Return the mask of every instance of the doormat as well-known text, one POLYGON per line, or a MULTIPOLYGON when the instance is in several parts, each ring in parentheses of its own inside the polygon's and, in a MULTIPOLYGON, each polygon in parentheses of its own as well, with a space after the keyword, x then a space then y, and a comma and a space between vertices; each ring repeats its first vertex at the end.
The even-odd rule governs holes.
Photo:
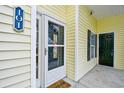
POLYGON ((47 87, 50 88, 69 88, 71 85, 63 80, 60 80, 58 81, 53 84, 47 87))

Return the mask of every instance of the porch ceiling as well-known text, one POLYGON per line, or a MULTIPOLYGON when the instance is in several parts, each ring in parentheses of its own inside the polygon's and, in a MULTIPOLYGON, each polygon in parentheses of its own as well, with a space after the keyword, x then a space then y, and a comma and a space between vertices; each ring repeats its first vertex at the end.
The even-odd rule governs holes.
POLYGON ((88 5, 88 6, 93 12, 93 16, 97 17, 96 18, 96 19, 100 19, 111 16, 119 15, 124 13, 124 5, 88 5))

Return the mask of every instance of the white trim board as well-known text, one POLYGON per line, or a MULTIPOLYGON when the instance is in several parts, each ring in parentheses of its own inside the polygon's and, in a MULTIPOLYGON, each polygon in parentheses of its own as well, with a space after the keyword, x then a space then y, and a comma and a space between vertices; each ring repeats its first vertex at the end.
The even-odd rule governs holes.
MULTIPOLYGON (((45 31, 44 30, 45 29, 45 16, 42 15, 42 14, 36 13, 39 14, 41 16, 41 32, 39 33, 39 36, 40 38, 39 38, 40 40, 39 40, 39 43, 41 48, 41 52, 40 55, 43 55, 43 56, 41 56, 41 63, 40 63, 41 64, 41 71, 40 72, 41 72, 41 86, 43 88, 45 87, 45 52, 44 49, 45 49, 45 31), (41 37, 40 36, 41 36, 41 37)), ((39 48, 40 49, 40 48, 39 48)))
POLYGON ((76 8, 75 24, 75 81, 78 81, 78 29, 79 15, 79 5, 78 5, 74 7, 76 8))
POLYGON ((36 87, 36 7, 37 6, 33 5, 31 7, 31 87, 34 88, 36 87))

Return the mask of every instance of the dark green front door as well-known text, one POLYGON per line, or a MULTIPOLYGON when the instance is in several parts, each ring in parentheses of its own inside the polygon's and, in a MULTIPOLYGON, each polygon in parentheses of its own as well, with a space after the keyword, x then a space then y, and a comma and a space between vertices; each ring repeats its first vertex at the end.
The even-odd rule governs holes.
POLYGON ((99 37, 99 64, 113 67, 113 63, 114 51, 114 33, 107 33, 103 34, 100 34, 99 37))

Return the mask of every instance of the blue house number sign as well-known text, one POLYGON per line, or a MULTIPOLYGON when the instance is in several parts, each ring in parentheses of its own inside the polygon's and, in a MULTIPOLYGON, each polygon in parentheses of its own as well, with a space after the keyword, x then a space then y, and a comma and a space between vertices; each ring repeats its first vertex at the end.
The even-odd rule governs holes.
POLYGON ((18 32, 25 30, 24 29, 24 10, 19 7, 16 7, 14 11, 14 29, 18 32))

